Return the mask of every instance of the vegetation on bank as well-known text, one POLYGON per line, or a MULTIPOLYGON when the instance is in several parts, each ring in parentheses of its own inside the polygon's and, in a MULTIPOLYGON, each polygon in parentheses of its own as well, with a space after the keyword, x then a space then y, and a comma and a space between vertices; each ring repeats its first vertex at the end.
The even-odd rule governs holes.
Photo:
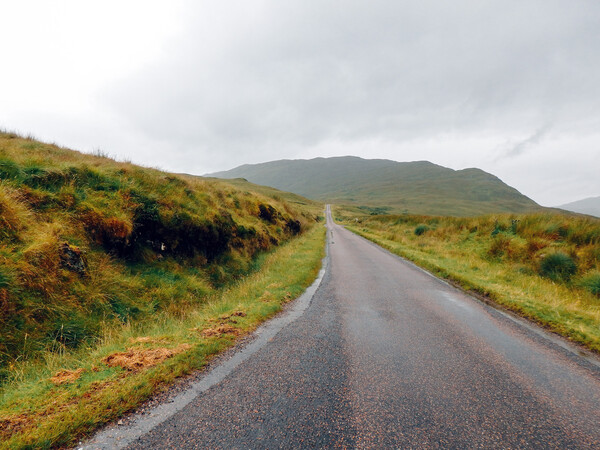
POLYGON ((203 301, 211 291, 257 269, 256 257, 304 230, 315 222, 314 214, 292 207, 286 202, 239 189, 214 180, 178 176, 101 157, 82 154, 9 134, 0 134, 0 336, 0 379, 9 377, 10 365, 49 350, 56 352, 77 348, 98 338, 107 326, 141 320, 163 310, 180 311, 203 301))
POLYGON ((18 376, 3 387, 0 403, 0 448, 45 448, 71 445, 103 424, 115 419, 139 405, 154 393, 163 389, 179 377, 204 366, 212 356, 233 345, 237 337, 248 334, 263 321, 278 312, 286 302, 299 296, 316 278, 324 252, 324 227, 319 225, 259 258, 260 270, 229 287, 217 290, 203 303, 174 315, 167 311, 158 312, 151 321, 131 323, 117 329, 109 329, 94 349, 82 349, 68 353, 47 353, 45 359, 37 364, 25 364, 17 368, 18 376))
POLYGON ((208 356, 231 344, 235 335, 246 333, 300 292, 315 277, 321 259, 323 230, 317 225, 320 205, 279 191, 266 190, 242 181, 232 184, 217 180, 167 173, 96 155, 83 154, 8 133, 0 133, 0 441, 11 447, 63 445, 72 441, 73 437, 123 413, 178 376, 204 364, 208 356))
POLYGON ((399 216, 357 216, 337 209, 335 218, 351 230, 439 275, 456 283, 465 289, 487 296, 495 302, 597 352, 600 352, 600 219, 552 214, 503 215, 463 218, 403 215, 399 216))

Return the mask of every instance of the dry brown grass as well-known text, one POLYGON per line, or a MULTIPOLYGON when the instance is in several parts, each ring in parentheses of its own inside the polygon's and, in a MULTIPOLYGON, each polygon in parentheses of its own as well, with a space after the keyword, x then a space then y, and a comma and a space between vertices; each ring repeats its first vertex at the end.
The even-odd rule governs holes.
POLYGON ((239 335, 240 331, 232 326, 233 325, 226 324, 211 328, 207 328, 200 331, 200 332, 203 337, 207 337, 218 336, 226 334, 239 335))
POLYGON ((138 371, 152 367, 178 354, 186 351, 190 349, 192 345, 186 344, 182 344, 175 348, 167 348, 163 347, 151 348, 144 348, 132 347, 123 352, 116 352, 104 358, 102 362, 110 367, 120 367, 129 371, 138 371))
POLYGON ((61 385, 73 382, 80 378, 86 369, 80 368, 75 370, 62 370, 56 373, 50 380, 54 385, 61 385))

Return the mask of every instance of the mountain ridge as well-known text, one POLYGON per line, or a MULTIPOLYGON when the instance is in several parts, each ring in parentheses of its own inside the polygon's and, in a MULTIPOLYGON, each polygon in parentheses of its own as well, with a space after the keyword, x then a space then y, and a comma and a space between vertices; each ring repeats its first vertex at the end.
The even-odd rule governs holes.
POLYGON ((595 197, 589 197, 579 200, 571 202, 558 206, 558 208, 583 214, 591 215, 596 217, 600 217, 600 195, 595 197))
POLYGON ((217 172, 205 175, 220 178, 244 178, 254 183, 270 186, 317 200, 400 213, 465 216, 499 212, 530 212, 545 209, 495 176, 478 168, 452 169, 427 161, 400 162, 386 159, 365 159, 353 156, 327 158, 321 157, 311 159, 279 160, 256 164, 246 164, 227 171, 217 172))

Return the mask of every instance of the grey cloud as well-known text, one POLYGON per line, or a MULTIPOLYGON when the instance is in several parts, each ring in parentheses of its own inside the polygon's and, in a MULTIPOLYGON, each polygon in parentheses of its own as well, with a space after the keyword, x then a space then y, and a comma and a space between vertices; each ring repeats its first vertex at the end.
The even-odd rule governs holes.
POLYGON ((549 133, 552 128, 550 125, 546 125, 536 131, 528 137, 515 143, 511 143, 507 145, 508 149, 502 151, 502 154, 497 157, 496 160, 500 160, 506 158, 512 158, 517 157, 523 154, 530 148, 540 143, 545 136, 549 133))
MULTIPOLYGON (((584 120, 600 124, 600 24, 600 3, 595 1, 553 2, 542 0, 478 2, 473 0, 441 1, 280 1, 238 2, 190 2, 188 18, 179 40, 173 42, 164 58, 140 72, 106 88, 100 99, 110 110, 127 119, 137 132, 151 139, 168 143, 190 157, 190 165, 201 173, 246 163, 296 156, 304 149, 325 147, 329 141, 354 143, 381 141, 403 143, 450 134, 467 137, 474 133, 486 133, 501 142, 538 130, 527 139, 503 151, 507 157, 516 156, 541 141, 548 131, 545 124, 554 123, 553 132, 570 133, 584 120)), ((420 159, 418 146, 412 154, 398 154, 397 159, 420 159)), ((483 149, 493 162, 495 148, 483 149)))

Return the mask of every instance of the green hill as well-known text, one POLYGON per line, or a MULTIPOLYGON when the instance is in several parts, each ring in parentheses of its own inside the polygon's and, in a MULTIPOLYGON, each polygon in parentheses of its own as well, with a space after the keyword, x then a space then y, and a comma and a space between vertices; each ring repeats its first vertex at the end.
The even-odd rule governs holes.
POLYGON ((499 212, 530 212, 544 209, 536 203, 493 175, 476 168, 453 170, 426 161, 410 162, 397 162, 389 160, 367 160, 356 157, 336 157, 305 160, 284 160, 252 165, 244 165, 231 170, 209 174, 221 178, 244 178, 254 183, 270 186, 317 200, 358 207, 366 211, 377 212, 465 216, 499 212))

